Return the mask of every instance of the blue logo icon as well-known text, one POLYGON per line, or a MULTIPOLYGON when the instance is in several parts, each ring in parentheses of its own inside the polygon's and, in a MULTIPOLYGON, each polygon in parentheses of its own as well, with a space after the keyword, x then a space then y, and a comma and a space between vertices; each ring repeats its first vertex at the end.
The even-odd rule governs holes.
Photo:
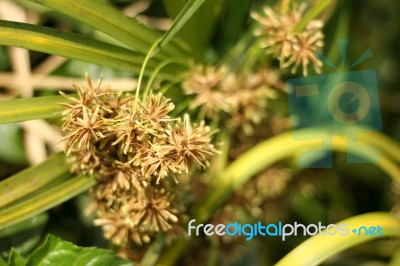
MULTIPOLYGON (((379 102, 378 90, 376 74, 375 70, 371 69, 352 71, 351 69, 373 55, 368 49, 355 63, 351 65, 348 72, 340 72, 331 74, 300 78, 289 79, 286 83, 288 95, 292 129, 298 129, 314 127, 321 127, 328 128, 332 136, 344 134, 344 128, 354 125, 360 126, 364 129, 364 133, 381 130, 382 126, 379 102)), ((300 156, 299 163, 300 167, 319 168, 328 168, 332 167, 331 139, 323 139, 321 149, 315 151, 307 152, 300 156), (313 160, 310 164, 310 158, 320 158, 313 160)), ((310 132, 307 136, 294 134, 294 138, 299 141, 314 138, 321 138, 318 134, 319 130, 314 132, 310 132)), ((341 41, 341 54, 343 67, 345 64, 347 41, 341 41)), ((360 145, 357 140, 358 136, 347 135, 348 145, 360 145)), ((366 162, 348 155, 348 163, 364 163, 366 162)), ((326 64, 336 68, 328 59, 321 55, 320 57, 326 64)), ((377 159, 379 156, 379 151, 374 151, 377 159)))

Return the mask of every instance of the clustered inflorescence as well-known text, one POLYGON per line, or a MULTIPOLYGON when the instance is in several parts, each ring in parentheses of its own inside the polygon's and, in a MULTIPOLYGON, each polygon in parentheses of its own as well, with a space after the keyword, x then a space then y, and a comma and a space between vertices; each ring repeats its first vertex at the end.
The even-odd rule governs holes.
POLYGON ((300 5, 297 9, 286 12, 279 12, 268 6, 263 9, 263 14, 253 12, 252 16, 259 24, 254 33, 260 39, 260 43, 267 53, 275 55, 279 59, 281 68, 287 68, 291 65, 294 65, 291 72, 295 73, 301 64, 304 76, 308 76, 308 65, 311 63, 318 74, 321 70, 322 63, 317 57, 316 52, 322 48, 324 44, 323 40, 324 36, 322 32, 323 22, 319 20, 312 20, 302 29, 298 29, 299 25, 302 20, 305 9, 305 5, 300 5))
MULTIPOLYGON (((151 241, 157 232, 168 232, 172 234, 177 231, 185 211, 182 201, 183 190, 176 185, 181 181, 188 183, 193 167, 206 167, 209 163, 209 158, 218 152, 210 142, 214 132, 202 122, 194 125, 186 113, 182 119, 170 117, 175 105, 161 94, 150 93, 139 100, 128 93, 116 92, 109 87, 101 89, 101 78, 95 86, 87 75, 84 86, 74 85, 79 97, 62 93, 71 103, 64 104, 65 108, 62 128, 65 133, 65 151, 75 173, 94 176, 98 181, 92 192, 97 216, 93 223, 102 227, 105 237, 123 250, 129 250, 131 244, 142 245, 151 241)), ((270 100, 276 99, 283 88, 279 73, 265 66, 246 66, 234 72, 227 64, 219 67, 206 65, 192 65, 183 78, 181 85, 184 93, 193 97, 187 106, 202 119, 206 118, 216 125, 222 125, 231 132, 248 140, 248 136, 257 137, 256 125, 260 125, 268 116, 268 105, 270 100)), ((320 72, 322 64, 315 53, 323 47, 322 21, 313 20, 301 26, 306 5, 301 5, 296 9, 280 12, 270 7, 265 7, 262 14, 251 13, 258 25, 254 33, 267 53, 277 57, 282 68, 292 67, 293 74, 302 66, 304 76, 308 75, 308 65, 312 64, 316 72, 320 72)), ((214 217, 215 221, 242 216, 260 219, 265 207, 283 194, 290 179, 290 173, 281 167, 277 166, 261 173, 241 188, 236 190, 223 208, 214 217), (239 215, 240 210, 247 214, 239 215)), ((242 146, 231 145, 228 155, 244 152, 242 146)), ((276 124, 271 115, 269 124, 276 124)), ((209 185, 205 179, 200 184, 209 185)), ((190 187, 191 192, 201 193, 190 187)))
POLYGON ((149 242, 155 233, 172 229, 183 209, 175 193, 180 174, 188 173, 193 166, 207 166, 209 157, 218 152, 211 143, 211 138, 214 133, 203 123, 194 126, 186 114, 182 120, 171 118, 170 113, 174 108, 174 104, 162 95, 150 93, 145 100, 136 100, 132 95, 113 92, 110 87, 101 90, 101 79, 95 86, 87 75, 85 86, 73 85, 78 93, 78 98, 62 93, 71 103, 65 104, 64 121, 62 128, 65 133, 66 153, 71 163, 72 171, 80 174, 94 175, 98 182, 92 193, 95 199, 97 218, 94 223, 103 227, 104 236, 120 247, 132 242, 139 245, 149 242))
POLYGON ((240 129, 249 136, 253 133, 253 125, 258 124, 267 116, 267 106, 268 100, 277 98, 278 94, 277 90, 282 88, 280 78, 277 72, 267 68, 263 68, 255 73, 247 73, 237 74, 228 71, 226 67, 217 68, 212 66, 197 65, 192 67, 186 75, 182 86, 186 94, 193 94, 195 97, 189 106, 192 109, 199 108, 200 115, 213 119, 217 119, 224 114, 228 116, 226 127, 233 129, 240 129))

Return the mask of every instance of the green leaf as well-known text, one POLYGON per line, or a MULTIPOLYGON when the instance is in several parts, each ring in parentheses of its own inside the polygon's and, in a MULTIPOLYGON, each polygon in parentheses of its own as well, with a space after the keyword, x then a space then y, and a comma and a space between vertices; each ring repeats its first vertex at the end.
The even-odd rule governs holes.
POLYGON ((4 162, 12 163, 17 164, 26 164, 27 162, 26 156, 23 148, 23 144, 21 131, 17 124, 4 124, 0 126, 0 139, 2 140, 0 143, 0 159, 4 162))
POLYGON ((69 167, 66 162, 64 154, 58 154, 54 155, 42 163, 36 166, 31 167, 8 178, 0 182, 0 210, 4 206, 21 198, 41 188, 69 172, 69 167))
POLYGON ((0 101, 0 124, 8 123, 12 123, 24 121, 28 120, 41 119, 60 117, 64 108, 59 104, 70 102, 65 97, 61 96, 48 96, 44 97, 36 97, 28 99, 17 99, 2 101, 0 101))
MULTIPOLYGON (((379 133, 371 133, 367 130, 360 127, 351 127, 344 127, 342 132, 335 131, 335 133, 329 128, 313 128, 294 131, 281 134, 264 141, 260 143, 242 155, 229 165, 214 178, 214 183, 199 203, 193 207, 194 210, 191 216, 199 223, 206 221, 233 191, 235 189, 249 180, 257 173, 262 170, 283 159, 293 157, 300 151, 317 150, 321 149, 322 143, 322 139, 332 139, 332 150, 347 153, 358 156, 368 161, 372 161, 396 182, 400 184, 400 168, 391 160, 394 155, 393 151, 389 149, 390 145, 385 137, 379 133), (361 145, 347 145, 347 136, 361 136, 359 134, 369 132, 358 139, 361 145), (379 160, 376 162, 376 151, 368 148, 370 145, 381 152, 379 160), (310 132, 321 137, 320 139, 308 139, 310 132)), ((173 263, 187 245, 185 239, 179 239, 170 247, 160 259, 160 264, 168 262, 173 263)), ((392 149, 399 150, 399 145, 395 144, 392 149)))
POLYGON ((79 247, 70 242, 64 241, 53 235, 48 235, 44 243, 33 252, 29 257, 26 264, 28 266, 50 266, 54 265, 61 266, 85 266, 89 265, 94 266, 123 266, 134 265, 130 262, 118 257, 110 250, 89 247, 91 248, 79 247))
POLYGON ((4 228, 36 215, 62 203, 70 199, 95 185, 96 182, 94 178, 83 176, 79 176, 68 180, 67 180, 62 183, 48 189, 43 190, 31 197, 23 198, 17 203, 9 207, 1 208, 0 211, 0 229, 4 228))
POLYGON ((43 213, 39 215, 26 220, 9 227, 5 228, 0 231, 0 251, 2 251, 2 255, 8 257, 7 253, 11 247, 15 248, 20 254, 25 254, 35 247, 39 241, 41 237, 42 232, 48 220, 48 213, 43 213))
MULTIPOLYGON (((179 32, 178 37, 184 41, 188 45, 192 55, 198 59, 203 60, 204 55, 215 27, 217 17, 220 12, 222 4, 222 0, 213 0, 211 1, 205 1, 199 9, 192 15, 179 32), (200 30, 192 30, 194 29, 202 29, 200 30)), ((189 3, 187 0, 162 0, 170 17, 176 19, 182 14, 182 9, 186 7, 189 3)))
POLYGON ((0 257, 0 266, 7 266, 6 262, 1 258, 3 257, 0 257))
POLYGON ((301 265, 308 266, 319 265, 327 259, 345 250, 357 245, 376 238, 400 236, 400 220, 390 213, 368 213, 349 218, 338 223, 339 224, 349 224, 345 227, 349 229, 364 227, 369 228, 372 226, 379 226, 383 228, 382 235, 377 234, 355 234, 350 231, 348 235, 342 235, 338 234, 332 235, 325 234, 327 235, 318 234, 310 238, 298 246, 277 263, 276 266, 284 266, 301 265))
POLYGON ((26 220, 9 227, 0 230, 0 238, 10 237, 11 236, 20 232, 37 228, 38 227, 43 226, 48 220, 48 214, 44 213, 26 220))
MULTIPOLYGON (((365 134, 359 143, 368 145, 348 145, 348 141, 346 136, 358 136, 367 131, 354 127, 343 128, 343 135, 337 136, 338 132, 332 133, 331 128, 314 128, 295 131, 290 132, 279 135, 260 143, 242 155, 223 170, 215 180, 215 182, 200 204, 195 207, 196 211, 193 215, 200 221, 206 220, 213 212, 230 194, 235 189, 249 180, 250 178, 263 169, 283 159, 295 156, 297 152, 311 150, 320 150, 322 145, 322 139, 328 139, 332 139, 332 151, 343 152, 358 156, 368 161, 375 162, 377 167, 381 168, 386 174, 400 184, 400 167, 388 158, 388 154, 382 148, 381 144, 377 144, 371 136, 378 135, 383 135, 378 133, 365 134), (310 131, 316 133, 321 139, 306 139, 310 135, 310 131), (376 150, 369 149, 369 145, 373 147, 382 153, 378 161, 376 161, 376 150)), ((384 140, 384 137, 379 138, 384 140)))
POLYGON ((144 59, 144 56, 135 52, 114 45, 88 38, 83 35, 72 33, 63 32, 55 29, 23 23, 4 21, 0 21, 0 45, 13 46, 42 52, 61 56, 116 68, 127 71, 134 72, 138 71, 144 59))
POLYGON ((169 30, 167 31, 159 42, 156 49, 153 54, 155 54, 169 43, 172 39, 187 22, 194 14, 200 7, 205 1, 206 0, 189 0, 179 14, 175 19, 173 24, 169 30))
POLYGON ((26 265, 25 261, 19 253, 14 249, 12 249, 11 252, 11 254, 8 261, 8 265, 11 266, 24 266, 26 265))
MULTIPOLYGON (((29 0, 38 3, 69 16, 111 36, 123 43, 132 49, 145 54, 153 43, 160 37, 159 33, 144 26, 135 20, 125 16, 118 10, 105 3, 105 1, 95 0, 88 1, 86 0, 29 0)), ((165 55, 182 57, 184 55, 183 51, 175 46, 170 46, 165 51, 165 55)))

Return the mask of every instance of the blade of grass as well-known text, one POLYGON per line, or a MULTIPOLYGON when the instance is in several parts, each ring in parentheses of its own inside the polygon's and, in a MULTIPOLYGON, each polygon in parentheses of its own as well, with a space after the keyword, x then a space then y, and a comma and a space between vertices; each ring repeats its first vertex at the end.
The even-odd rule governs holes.
POLYGON ((175 19, 170 29, 166 32, 158 43, 156 48, 153 54, 153 56, 166 46, 188 21, 194 14, 202 5, 205 1, 206 0, 189 0, 183 8, 175 19))
POLYGON ((95 185, 96 181, 92 178, 84 176, 78 176, 41 193, 36 195, 33 197, 23 201, 8 208, 0 208, 0 230, 6 227, 14 224, 45 211, 70 199, 95 185))
POLYGON ((31 167, 23 171, 0 182, 0 208, 16 200, 21 198, 30 193, 35 191, 58 178, 69 171, 69 167, 65 161, 65 156, 62 154, 56 154, 37 166, 31 167))
POLYGON ((388 237, 400 237, 400 220, 390 213, 368 213, 349 218, 338 223, 339 224, 348 224, 347 228, 351 229, 356 228, 364 227, 368 228, 372 226, 379 226, 383 228, 382 235, 376 234, 361 235, 350 233, 344 236, 339 234, 331 235, 323 235, 319 234, 310 238, 298 246, 277 263, 276 266, 290 266, 294 265, 303 266, 301 265, 308 266, 319 265, 327 259, 345 250, 357 245, 377 238, 388 237))
MULTIPOLYGON (((204 54, 208 44, 212 35, 213 30, 216 24, 216 19, 221 9, 222 0, 215 0, 211 1, 206 1, 189 20, 185 24, 182 28, 177 36, 184 41, 184 43, 188 45, 192 55, 197 59, 203 60, 204 54), (200 30, 192 30, 194 29, 202 29, 200 30)), ((174 19, 180 14, 182 9, 189 3, 185 0, 164 0, 163 2, 170 17, 174 19)))
POLYGON ((42 97, 36 97, 28 99, 17 99, 2 101, 0 101, 0 124, 9 123, 19 122, 28 120, 41 119, 60 117, 62 112, 65 109, 59 104, 69 102, 65 97, 61 96, 46 96, 42 97))
MULTIPOLYGON (((134 19, 125 16, 118 10, 112 7, 103 1, 97 0, 90 0, 92 1, 82 0, 30 0, 30 1, 39 3, 68 16, 69 16, 111 36, 125 44, 133 50, 141 52, 145 54, 149 49, 150 47, 161 35, 157 32, 144 26, 134 19)), ((185 56, 185 53, 175 45, 171 45, 165 49, 165 55, 179 57, 185 56)))
MULTIPOLYGON (((69 33, 50 28, 22 23, 6 21, 0 21, 0 45, 14 46, 56 55, 106 66, 132 72, 139 72, 141 66, 145 56, 138 53, 113 45, 103 42, 91 39, 79 34, 69 33)), ((148 68, 149 73, 160 63, 156 58, 149 63, 148 68)), ((175 80, 174 75, 167 75, 163 76, 163 72, 159 75, 167 79, 175 80)))

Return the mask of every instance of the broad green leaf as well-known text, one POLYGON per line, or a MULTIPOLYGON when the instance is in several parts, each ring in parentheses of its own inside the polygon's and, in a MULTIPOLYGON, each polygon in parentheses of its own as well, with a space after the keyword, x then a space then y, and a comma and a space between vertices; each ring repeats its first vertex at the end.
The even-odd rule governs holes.
POLYGON ((280 266, 290 266, 294 265, 303 266, 308 266, 319 265, 327 259, 345 250, 357 245, 376 238, 400 236, 400 220, 391 213, 368 213, 349 218, 338 223, 339 224, 348 224, 347 228, 350 230, 362 227, 370 228, 372 226, 379 226, 383 228, 382 235, 377 234, 354 233, 350 231, 348 235, 342 235, 338 234, 332 235, 323 235, 319 234, 310 238, 294 249, 275 265, 280 266))
POLYGON ((55 29, 23 23, 4 21, 0 21, 0 45, 19 47, 42 52, 61 56, 116 68, 126 71, 134 72, 138 72, 144 59, 144 56, 135 52, 110 44, 92 39, 79 34, 63 32, 55 29))
POLYGON ((69 172, 69 167, 66 162, 64 154, 58 154, 54 155, 42 163, 36 166, 31 167, 13 176, 7 178, 0 183, 0 210, 4 206, 33 192, 37 190, 69 172))
MULTIPOLYGON (((107 34, 120 41, 132 49, 146 54, 151 46, 161 35, 154 30, 149 29, 138 22, 134 19, 129 18, 125 16, 118 10, 105 3, 105 1, 95 0, 88 1, 86 0, 29 0, 41 4, 59 12, 65 14, 94 28, 107 34)), ((165 49, 165 55, 181 57, 185 55, 181 49, 180 49, 172 45, 165 49)))
POLYGON ((169 30, 167 31, 159 42, 154 53, 155 54, 169 43, 172 39, 187 22, 194 14, 200 7, 205 1, 206 0, 189 0, 187 3, 175 19, 173 24, 169 30))
POLYGON ((12 249, 11 252, 8 262, 8 266, 25 266, 26 264, 24 258, 14 249, 12 249))
POLYGON ((0 126, 0 139, 2 140, 0 143, 0 159, 4 162, 19 164, 23 165, 27 163, 27 161, 23 146, 21 130, 16 124, 4 124, 0 126))
POLYGON ((43 97, 37 97, 26 99, 16 99, 10 100, 0 101, 0 124, 8 123, 12 123, 24 121, 28 120, 41 119, 60 117, 64 108, 59 104, 69 102, 65 97, 61 96, 47 96, 43 97))
POLYGON ((6 262, 1 258, 3 257, 0 257, 0 266, 7 266, 6 262))
POLYGON ((9 207, 1 208, 0 211, 0 229, 1 229, 19 222, 43 212, 68 200, 94 186, 96 182, 95 179, 85 176, 79 176, 69 179, 62 183, 48 189, 42 191, 27 199, 22 198, 19 202, 9 207))
POLYGON ((19 254, 25 254, 37 245, 40 240, 41 235, 48 220, 48 213, 43 213, 41 214, 4 229, 0 231, 0 247, 1 255, 4 256, 9 257, 8 252, 12 246, 19 254))
POLYGON ((64 241, 58 237, 50 234, 46 238, 42 245, 37 248, 29 257, 24 260, 14 249, 12 252, 12 256, 9 261, 9 265, 22 266, 55 266, 53 265, 62 266, 108 266, 124 266, 133 265, 132 263, 115 255, 111 250, 89 247, 79 247, 70 242, 64 241))

